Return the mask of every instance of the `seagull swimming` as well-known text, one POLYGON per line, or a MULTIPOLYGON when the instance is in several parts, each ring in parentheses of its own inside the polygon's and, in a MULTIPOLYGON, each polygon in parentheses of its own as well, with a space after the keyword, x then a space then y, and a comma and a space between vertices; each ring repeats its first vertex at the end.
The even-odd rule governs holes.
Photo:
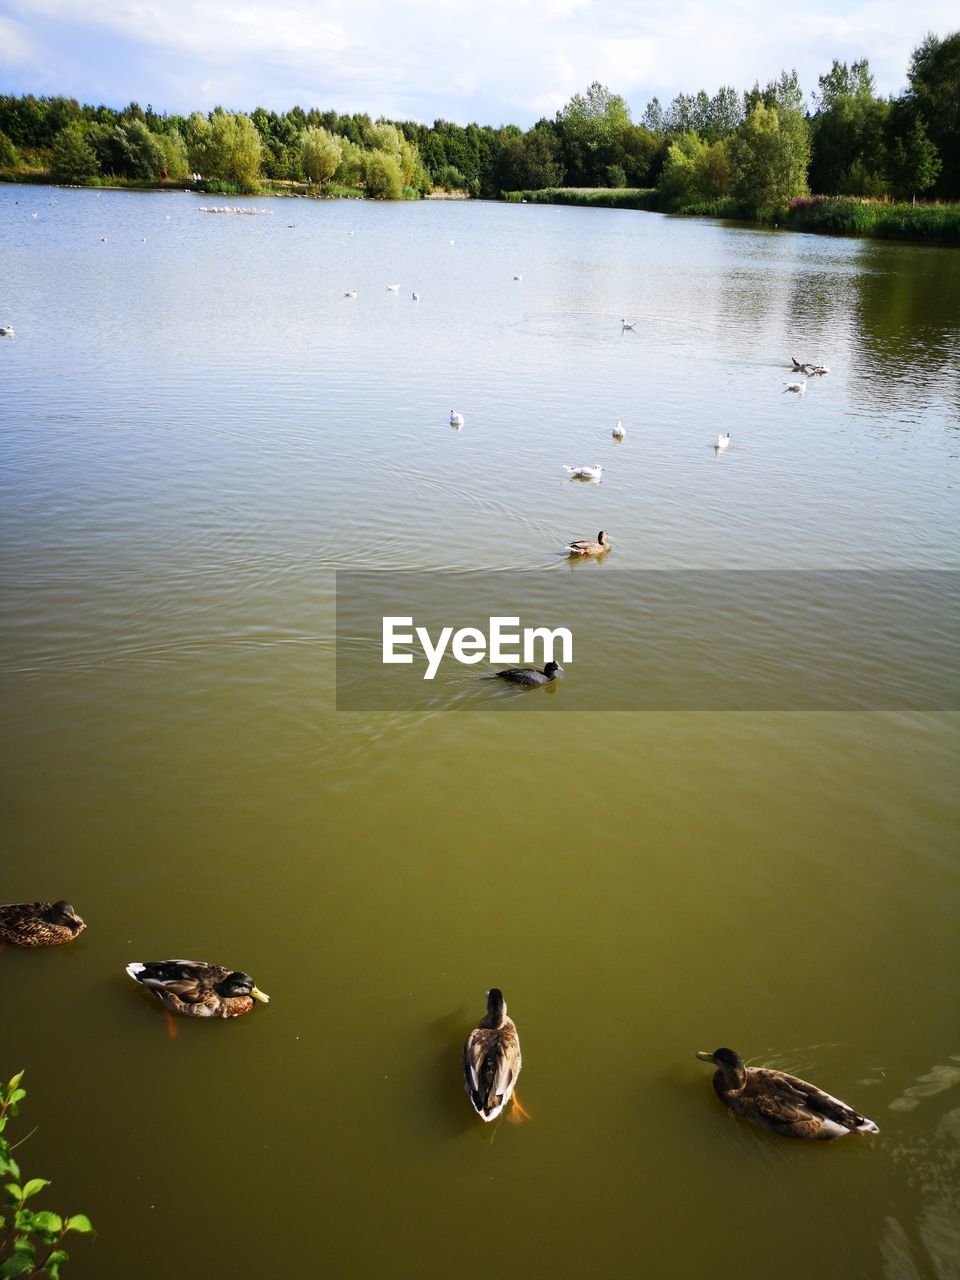
POLYGON ((809 373, 813 376, 823 376, 829 374, 830 371, 828 367, 823 365, 812 365, 808 366, 809 373))
POLYGON ((715 448, 718 450, 725 450, 729 446, 731 438, 729 431, 726 435, 718 435, 715 444, 715 448))
POLYGON ((792 392, 800 395, 804 395, 806 390, 806 380, 802 379, 798 381, 790 382, 784 384, 784 392, 792 392))
POLYGON ((399 292, 400 284, 392 284, 386 286, 387 291, 399 292))
POLYGON ((625 318, 622 318, 621 323, 622 327, 622 331, 635 331, 636 326, 636 322, 627 322, 625 318))
POLYGON ((348 291, 343 294, 344 298, 356 299, 358 295, 358 292, 355 288, 354 290, 348 291))
POLYGON ((625 429, 619 419, 612 431, 612 436, 621 441, 625 436, 625 429))
POLYGON ((13 326, 6 326, 0 327, 0 337, 8 337, 13 338, 15 335, 15 331, 13 326))
POLYGON ((451 408, 450 415, 450 425, 460 429, 464 424, 464 418, 462 414, 451 408))
POLYGON ((412 291, 412 301, 420 301, 420 294, 416 291, 412 291))
POLYGON ((563 469, 569 473, 572 479, 580 479, 600 481, 604 468, 600 465, 572 467, 565 465, 563 469))
POLYGON ((521 282, 523 278, 522 274, 517 274, 513 276, 514 281, 521 282))

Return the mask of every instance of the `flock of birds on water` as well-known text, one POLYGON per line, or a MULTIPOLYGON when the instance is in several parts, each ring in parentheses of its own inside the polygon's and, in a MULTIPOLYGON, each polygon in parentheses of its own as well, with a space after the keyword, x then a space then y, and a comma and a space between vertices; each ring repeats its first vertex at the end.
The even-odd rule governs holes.
MULTIPOLYGON (((799 1078, 779 1070, 746 1066, 740 1055, 725 1046, 712 1051, 697 1051, 697 1059, 714 1064, 713 1088, 728 1110, 784 1137, 831 1141, 851 1133, 879 1133, 878 1125, 842 1101, 799 1078)), ((269 1003, 269 997, 256 986, 250 974, 202 961, 175 960, 128 963, 127 974, 157 997, 170 1013, 195 1017, 231 1018, 250 1013, 256 1002, 269 1003)), ((519 1035, 499 987, 486 992, 486 1011, 465 1039, 461 1059, 465 1090, 476 1113, 486 1122, 494 1121, 512 1103, 520 1116, 526 1114, 514 1092, 522 1065, 519 1035)), ((74 940, 87 926, 69 901, 60 901, 0 905, 0 942, 28 948, 58 945, 74 940)))

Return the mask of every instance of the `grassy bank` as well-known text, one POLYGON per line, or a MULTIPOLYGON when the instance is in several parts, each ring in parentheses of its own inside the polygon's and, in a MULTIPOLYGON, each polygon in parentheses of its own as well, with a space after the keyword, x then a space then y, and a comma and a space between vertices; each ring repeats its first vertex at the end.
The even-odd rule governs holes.
POLYGON ((555 188, 536 191, 502 192, 504 201, 634 209, 690 216, 716 217, 808 232, 853 235, 960 246, 960 204, 914 204, 838 197, 816 197, 794 200, 785 208, 759 213, 731 197, 725 197, 668 205, 655 189, 595 189, 555 188))
POLYGON ((539 203, 657 211, 659 207, 658 194, 655 189, 607 188, 548 188, 543 190, 503 192, 502 197, 506 202, 521 203, 539 203))

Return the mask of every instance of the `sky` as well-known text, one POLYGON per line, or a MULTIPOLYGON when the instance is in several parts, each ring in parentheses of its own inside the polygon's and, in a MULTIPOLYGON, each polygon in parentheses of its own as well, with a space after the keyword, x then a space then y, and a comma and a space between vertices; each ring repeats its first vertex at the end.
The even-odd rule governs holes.
POLYGON ((0 93, 60 94, 119 107, 132 100, 170 113, 194 110, 311 107, 430 122, 439 116, 458 123, 529 125, 554 113, 572 96, 597 79, 625 97, 636 121, 654 94, 667 104, 676 94, 731 84, 740 91, 795 67, 808 95, 835 57, 849 62, 867 56, 882 94, 901 91, 910 52, 930 30, 943 37, 960 26, 957 0, 803 0, 798 4, 758 0, 452 0, 97 0, 0 0, 0 93))

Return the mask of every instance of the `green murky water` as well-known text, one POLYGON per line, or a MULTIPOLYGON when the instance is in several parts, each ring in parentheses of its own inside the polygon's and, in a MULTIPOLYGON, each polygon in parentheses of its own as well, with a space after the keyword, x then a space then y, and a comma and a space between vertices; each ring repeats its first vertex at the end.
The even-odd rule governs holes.
POLYGON ((0 347, 3 900, 69 896, 90 926, 69 949, 2 953, 1 1071, 28 1068, 23 1170, 55 1178, 50 1200, 91 1214, 101 1235, 76 1247, 73 1277, 482 1276, 494 1264, 505 1275, 871 1277, 944 1280, 959 1273, 960 1081, 956 715, 909 713, 568 713, 563 693, 525 714, 335 712, 334 568, 565 570, 557 548, 608 527, 616 549, 586 573, 633 569, 957 568, 955 480, 960 442, 960 257, 946 250, 777 234, 629 213, 525 207, 261 203, 262 218, 201 215, 201 199, 0 189, 0 305, 18 333, 0 347), (723 1044, 816 1081, 877 1120, 879 1137, 811 1147, 780 1141, 725 1115, 693 1051, 723 1044), (185 955, 246 967, 274 1000, 238 1023, 181 1022, 170 1039, 163 1016, 123 974, 127 961, 185 955), (458 1051, 491 983, 502 986, 524 1043, 523 1124, 480 1125, 461 1091, 458 1051), (831 365, 801 400, 780 392, 790 353, 831 365), (568 484, 562 463, 607 465, 601 486, 568 484), (722 429, 734 442, 719 459, 708 446, 722 429), (451 405, 466 415, 462 433, 445 426, 451 405))

